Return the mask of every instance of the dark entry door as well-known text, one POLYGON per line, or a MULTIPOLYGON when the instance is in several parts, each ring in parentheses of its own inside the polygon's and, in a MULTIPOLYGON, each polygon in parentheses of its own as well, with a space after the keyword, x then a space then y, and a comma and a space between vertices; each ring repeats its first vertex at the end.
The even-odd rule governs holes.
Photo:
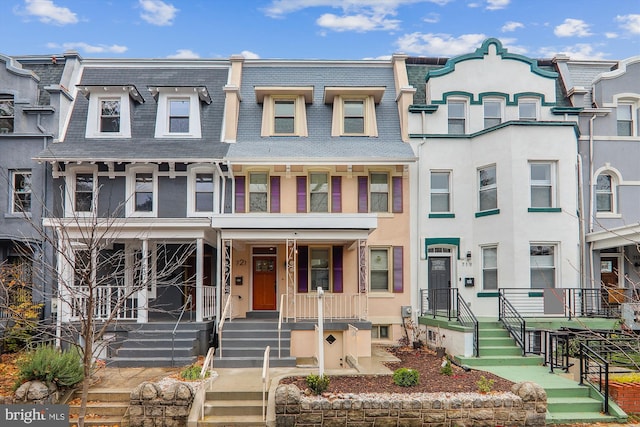
POLYGON ((276 310, 276 268, 275 270, 276 261, 276 257, 253 257, 253 310, 276 310))
MULTIPOLYGON (((183 293, 183 299, 182 303, 185 304, 189 296, 191 296, 191 300, 189 306, 187 306, 187 310, 196 311, 196 256, 190 256, 185 269, 185 281, 188 283, 184 286, 183 293)), ((204 257, 203 268, 203 286, 212 286, 212 257, 207 253, 204 257)))
POLYGON ((619 278, 618 274, 619 270, 618 262, 618 258, 612 257, 603 257, 601 260, 601 280, 603 289, 606 290, 607 302, 610 303, 620 303, 624 302, 624 290, 619 288, 619 278))
POLYGON ((430 309, 449 309, 449 290, 451 282, 450 259, 449 257, 428 257, 428 279, 430 303, 429 304, 430 309))

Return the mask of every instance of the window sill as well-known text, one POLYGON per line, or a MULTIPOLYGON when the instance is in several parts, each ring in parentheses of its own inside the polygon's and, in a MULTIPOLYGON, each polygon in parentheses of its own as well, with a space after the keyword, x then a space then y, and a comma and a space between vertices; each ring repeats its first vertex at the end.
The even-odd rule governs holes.
POLYGON ((600 213, 596 213, 596 218, 613 218, 613 219, 622 217, 622 215, 617 213, 603 212, 598 212, 600 213))
POLYGON ((528 208, 528 212, 532 212, 549 213, 556 213, 561 212, 561 208, 528 208))
POLYGON ((431 213, 427 216, 430 218, 455 218, 455 214, 453 213, 431 213))
POLYGON ((397 294, 392 293, 389 291, 369 291, 368 295, 370 299, 371 298, 392 298, 397 294))
POLYGON ((500 209, 494 209, 490 210, 478 212, 475 213, 475 217, 477 218, 486 216, 495 215, 500 213, 500 209))
POLYGON ((31 218, 33 214, 29 213, 5 213, 4 216, 4 218, 9 219, 18 219, 31 218))

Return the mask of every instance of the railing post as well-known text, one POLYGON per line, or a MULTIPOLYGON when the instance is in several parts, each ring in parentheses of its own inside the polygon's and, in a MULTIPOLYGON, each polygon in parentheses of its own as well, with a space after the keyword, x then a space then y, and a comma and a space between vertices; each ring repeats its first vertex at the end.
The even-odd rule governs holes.
POLYGON ((583 348, 584 344, 580 342, 580 380, 579 384, 583 386, 583 380, 585 368, 586 360, 585 360, 583 348))

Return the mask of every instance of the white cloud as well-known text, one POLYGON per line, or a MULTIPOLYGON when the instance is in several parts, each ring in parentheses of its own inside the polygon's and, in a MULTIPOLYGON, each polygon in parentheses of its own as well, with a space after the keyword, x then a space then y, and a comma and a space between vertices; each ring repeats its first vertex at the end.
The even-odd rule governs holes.
POLYGON ((487 5, 486 9, 489 10, 497 10, 506 8, 509 4, 511 0, 487 0, 487 5))
POLYGON ((614 39, 619 37, 617 33, 607 32, 606 34, 605 32, 605 37, 608 39, 614 39))
POLYGON ((57 49, 61 48, 65 50, 73 50, 82 51, 88 53, 124 53, 129 49, 125 46, 117 45, 105 45, 103 44, 93 45, 83 42, 69 42, 61 44, 53 43, 48 43, 46 47, 53 49, 57 49))
POLYGON ((480 3, 472 2, 473 3, 469 3, 466 5, 470 8, 476 8, 481 7, 481 4, 480 3))
POLYGON ((502 26, 501 31, 504 32, 512 32, 519 28, 524 28, 524 24, 514 21, 508 21, 502 26))
POLYGON ((424 18, 423 19, 424 22, 429 23, 438 23, 440 20, 440 15, 432 12, 433 13, 430 13, 424 18))
POLYGON ((620 15, 616 16, 616 21, 620 23, 620 27, 628 31, 633 34, 640 34, 640 14, 631 14, 627 15, 620 15))
POLYGON ((316 22, 321 27, 329 29, 339 32, 346 31, 365 32, 379 30, 394 30, 398 29, 400 21, 396 20, 385 19, 383 16, 367 16, 362 14, 346 16, 335 16, 337 15, 327 13, 319 17, 316 22))
POLYGON ((78 22, 78 19, 75 13, 68 8, 55 5, 53 0, 25 0, 25 14, 36 16, 43 23, 59 25, 74 24, 78 22))
POLYGON ((467 34, 456 37, 446 34, 421 33, 415 32, 416 33, 407 34, 399 38, 396 42, 401 51, 410 54, 425 56, 443 56, 450 57, 472 52, 480 46, 487 37, 485 34, 467 34))
POLYGON ((244 58, 249 59, 259 59, 260 57, 259 55, 253 52, 246 50, 245 50, 240 53, 244 58))
POLYGON ((597 52, 592 44, 580 43, 570 46, 566 46, 562 48, 552 47, 545 47, 539 50, 542 56, 550 58, 558 54, 563 54, 568 56, 572 59, 604 59, 606 56, 605 52, 597 52))
POLYGON ((589 25, 582 20, 577 19, 567 18, 563 24, 557 26, 554 30, 554 34, 559 37, 585 37, 593 34, 589 31, 589 25))
POLYGON ((161 0, 139 0, 139 5, 143 10, 140 15, 142 19, 152 25, 165 26, 172 25, 177 13, 179 10, 171 4, 167 4, 161 0))
POLYGON ((178 49, 175 54, 174 54, 167 56, 167 58, 172 59, 195 59, 200 58, 199 54, 189 49, 178 49))
POLYGON ((354 12, 358 12, 364 10, 374 10, 380 12, 384 11, 388 14, 394 14, 398 7, 405 5, 420 3, 432 3, 443 6, 454 0, 272 0, 269 6, 264 9, 265 14, 270 17, 277 18, 290 13, 310 8, 319 7, 328 7, 342 9, 345 13, 354 12))

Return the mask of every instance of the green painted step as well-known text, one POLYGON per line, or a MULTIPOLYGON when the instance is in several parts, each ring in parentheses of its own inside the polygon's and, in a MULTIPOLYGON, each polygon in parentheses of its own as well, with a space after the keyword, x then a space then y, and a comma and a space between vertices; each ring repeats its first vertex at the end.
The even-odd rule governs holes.
POLYGON ((488 356, 522 356, 522 351, 519 347, 513 346, 480 346, 481 352, 481 357, 488 356))
POLYGON ((486 346, 515 346, 515 340, 510 337, 489 337, 479 336, 479 344, 481 347, 486 346))
POLYGON ((481 349, 481 356, 478 358, 473 357, 455 356, 456 360, 461 364, 471 367, 478 367, 482 369, 489 366, 507 366, 542 365, 544 359, 540 356, 529 356, 525 357, 519 356, 508 356, 504 355, 494 356, 486 356, 482 355, 482 347, 481 349))
POLYGON ((626 419, 622 420, 614 416, 605 415, 600 413, 570 412, 555 413, 547 413, 546 421, 547 425, 552 424, 563 424, 586 423, 601 423, 622 422, 626 422, 626 419))
POLYGON ((600 412, 603 406, 602 402, 591 397, 564 397, 560 398, 548 398, 547 403, 547 410, 552 413, 577 412, 600 412))

